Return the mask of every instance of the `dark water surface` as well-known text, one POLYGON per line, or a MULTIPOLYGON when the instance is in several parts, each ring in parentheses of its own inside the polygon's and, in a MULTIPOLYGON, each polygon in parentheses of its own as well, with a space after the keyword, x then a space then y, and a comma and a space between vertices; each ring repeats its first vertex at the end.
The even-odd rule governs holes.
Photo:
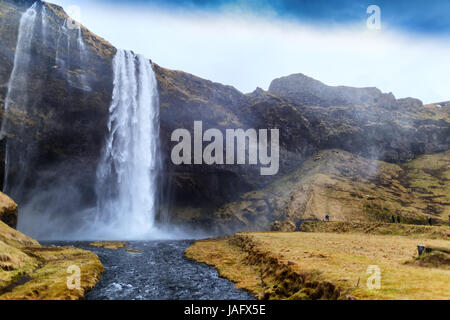
POLYGON ((219 277, 217 271, 212 267, 187 259, 184 255, 184 250, 194 242, 189 240, 171 241, 129 241, 127 247, 116 250, 101 248, 90 246, 88 242, 41 242, 46 245, 69 245, 92 251, 98 255, 106 270, 100 282, 86 295, 86 299, 93 300, 152 299, 150 300, 167 299, 173 300, 182 299, 206 300, 213 299, 219 300, 226 299, 254 299, 252 295, 244 291, 236 289, 233 283, 225 279, 219 277), (138 249, 140 253, 126 252, 127 248, 138 249))

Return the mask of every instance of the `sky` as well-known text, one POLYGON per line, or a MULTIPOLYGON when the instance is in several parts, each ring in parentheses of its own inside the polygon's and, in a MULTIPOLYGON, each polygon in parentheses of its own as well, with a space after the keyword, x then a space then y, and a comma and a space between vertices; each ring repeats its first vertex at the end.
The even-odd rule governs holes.
POLYGON ((217 0, 213 1, 201 0, 142 0, 134 1, 112 0, 49 0, 64 7, 72 16, 93 32, 104 38, 118 48, 128 49, 144 55, 163 67, 185 71, 210 80, 233 86, 245 93, 253 91, 257 86, 267 90, 273 79, 295 73, 303 73, 329 85, 345 85, 359 87, 377 87, 386 92, 393 92, 397 98, 416 97, 427 103, 450 100, 449 78, 450 66, 450 0, 407 1, 399 0, 361 1, 339 0, 217 0), (378 11, 367 10, 371 4, 379 7, 379 19, 373 20, 378 11), (380 28, 376 29, 373 23, 368 25, 367 20, 379 22, 380 28))

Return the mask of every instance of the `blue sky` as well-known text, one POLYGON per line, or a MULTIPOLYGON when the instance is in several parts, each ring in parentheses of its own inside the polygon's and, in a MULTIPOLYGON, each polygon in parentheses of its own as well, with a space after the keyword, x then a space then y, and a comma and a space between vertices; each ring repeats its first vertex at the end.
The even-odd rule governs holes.
POLYGON ((238 7, 242 10, 250 11, 263 15, 274 15, 283 19, 290 19, 315 24, 334 23, 339 24, 352 23, 364 23, 367 16, 365 10, 369 5, 377 5, 382 8, 383 18, 391 27, 410 32, 430 34, 445 34, 450 32, 450 0, 380 0, 376 1, 366 0, 240 0, 164 0, 136 0, 132 1, 116 0, 108 0, 109 3, 142 6, 159 6, 174 10, 206 10, 221 13, 226 8, 233 6, 238 7))
POLYGON ((202 0, 140 0, 132 1, 110 0, 53 0, 72 13, 74 4, 80 8, 78 20, 92 31, 105 38, 117 47, 133 50, 144 55, 164 67, 186 71, 211 80, 234 86, 244 92, 252 91, 258 86, 266 89, 274 78, 295 73, 304 73, 330 85, 375 86, 386 92, 392 92, 399 98, 409 96, 421 98, 425 103, 450 100, 450 91, 448 84, 450 66, 450 0, 407 1, 399 0, 365 1, 295 0, 239 0, 235 1, 223 0, 210 1, 202 0), (378 5, 381 12, 381 30, 368 30, 366 22, 369 16, 366 11, 369 5, 378 5))

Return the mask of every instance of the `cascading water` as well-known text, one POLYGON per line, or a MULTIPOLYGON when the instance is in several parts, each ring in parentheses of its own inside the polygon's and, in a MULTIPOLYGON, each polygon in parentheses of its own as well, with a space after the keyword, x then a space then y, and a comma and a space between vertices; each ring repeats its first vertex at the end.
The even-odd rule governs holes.
POLYGON ((36 137, 43 133, 47 134, 45 124, 46 115, 52 115, 54 106, 47 103, 47 95, 56 93, 68 95, 73 103, 84 103, 93 97, 87 63, 92 57, 83 40, 83 31, 79 25, 68 24, 68 18, 56 24, 52 18, 54 13, 41 2, 37 2, 23 14, 20 23, 13 68, 10 78, 5 105, 5 116, 2 120, 1 134, 6 140, 6 154, 4 190, 20 204, 18 230, 40 239, 120 239, 170 238, 179 237, 178 232, 155 227, 156 213, 158 205, 158 176, 161 166, 159 155, 159 109, 156 79, 150 61, 129 51, 118 50, 113 62, 114 86, 108 126, 109 132, 101 158, 98 165, 96 184, 97 204, 94 208, 91 203, 81 201, 84 190, 80 191, 77 178, 69 175, 65 162, 58 163, 50 172, 45 166, 39 167, 40 161, 46 154, 36 137), (47 84, 56 91, 47 91, 47 84), (53 172, 62 173, 60 177, 53 172), (19 121, 8 121, 12 118, 19 121))
POLYGON ((67 28, 67 23, 59 17, 43 2, 37 1, 21 15, 19 26, 13 65, 8 84, 0 133, 0 139, 4 140, 5 164, 3 182, 3 191, 13 198, 20 206, 18 225, 19 230, 35 237, 49 237, 49 235, 61 238, 65 237, 70 226, 75 226, 74 220, 70 220, 68 213, 79 212, 81 205, 81 191, 77 185, 77 177, 73 177, 66 170, 67 165, 62 161, 53 163, 51 172, 45 167, 49 157, 48 149, 42 143, 41 137, 50 134, 47 124, 53 121, 56 113, 60 111, 57 104, 52 104, 55 95, 65 96, 64 100, 80 106, 87 101, 91 78, 87 77, 86 64, 90 57, 90 51, 85 47, 82 30, 78 24, 76 28, 67 28), (63 31, 57 26, 64 26, 63 31))
MULTIPOLYGON (((79 61, 82 63, 86 63, 87 57, 87 53, 84 42, 82 32, 81 26, 79 25, 78 24, 77 42, 79 54, 79 61)), ((91 91, 91 89, 88 84, 86 76, 84 72, 80 74, 79 79, 80 77, 81 88, 85 91, 91 91)))
POLYGON ((56 47, 55 63, 60 73, 62 73, 71 86, 78 88, 84 91, 91 91, 84 70, 85 69, 83 64, 86 63, 87 57, 87 51, 83 40, 82 29, 80 24, 71 20, 66 19, 62 25, 58 28, 56 47), (72 72, 68 73, 67 70, 73 70, 74 68, 78 72, 72 72), (78 52, 78 56, 74 55, 78 52))
MULTIPOLYGON (((0 139, 4 139, 6 135, 10 132, 10 122, 8 119, 11 113, 26 113, 26 109, 29 104, 28 88, 29 76, 29 68, 31 60, 30 50, 32 42, 35 24, 37 16, 37 1, 33 6, 26 10, 23 14, 20 21, 18 39, 15 53, 13 69, 8 84, 8 89, 5 100, 4 113, 1 126, 0 139)), ((3 186, 3 191, 9 193, 10 189, 8 183, 8 173, 10 157, 10 143, 7 141, 5 148, 5 170, 3 186)))
POLYGON ((48 26, 47 11, 45 6, 42 6, 41 18, 42 32, 42 37, 44 46, 48 45, 48 31, 49 27, 48 26))
POLYGON ((157 174, 160 166, 159 155, 159 109, 157 85, 151 62, 140 55, 136 55, 130 51, 118 50, 113 60, 114 86, 108 126, 109 133, 103 155, 98 167, 97 176, 98 182, 97 189, 98 201, 96 225, 100 225, 103 230, 108 230, 120 237, 134 238, 147 237, 154 227, 156 213, 157 183, 157 174))

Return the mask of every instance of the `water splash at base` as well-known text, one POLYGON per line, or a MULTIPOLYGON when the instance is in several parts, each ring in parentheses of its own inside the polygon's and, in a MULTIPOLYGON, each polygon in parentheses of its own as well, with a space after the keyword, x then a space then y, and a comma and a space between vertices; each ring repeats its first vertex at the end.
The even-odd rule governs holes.
POLYGON ((150 62, 141 55, 136 55, 130 51, 118 50, 113 61, 114 81, 114 86, 108 126, 109 131, 104 152, 98 167, 97 175, 98 183, 97 188, 98 204, 95 225, 99 226, 99 230, 109 230, 113 233, 127 237, 131 236, 137 238, 150 233, 154 229, 157 203, 157 176, 160 165, 159 156, 159 105, 156 79, 150 62))

